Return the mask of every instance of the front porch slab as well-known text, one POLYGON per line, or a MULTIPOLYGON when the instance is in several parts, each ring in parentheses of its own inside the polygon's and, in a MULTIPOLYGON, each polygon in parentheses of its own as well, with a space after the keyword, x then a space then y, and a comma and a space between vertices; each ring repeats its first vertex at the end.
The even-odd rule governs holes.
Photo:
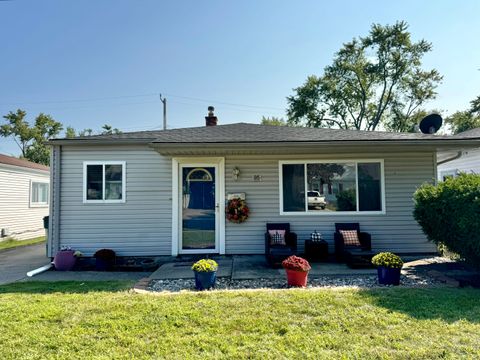
MULTIPOLYGON (((224 256, 214 257, 219 265, 217 276, 234 280, 265 279, 283 279, 285 275, 283 268, 271 268, 267 263, 263 255, 236 255, 232 256, 224 256)), ((312 268, 309 277, 334 276, 347 276, 376 275, 376 269, 351 269, 346 264, 340 263, 311 263, 312 268)), ((194 261, 178 261, 178 259, 172 259, 172 261, 166 263, 161 266, 153 273, 149 277, 150 280, 189 279, 194 277, 191 267, 194 261)))
MULTIPOLYGON (((195 277, 191 268, 194 261, 186 262, 188 261, 177 261, 173 260, 175 261, 165 263, 149 276, 150 281, 151 280, 184 279, 191 279, 195 277)), ((219 268, 217 273, 217 277, 231 277, 232 273, 232 264, 233 260, 232 257, 223 257, 214 259, 219 264, 219 268)))

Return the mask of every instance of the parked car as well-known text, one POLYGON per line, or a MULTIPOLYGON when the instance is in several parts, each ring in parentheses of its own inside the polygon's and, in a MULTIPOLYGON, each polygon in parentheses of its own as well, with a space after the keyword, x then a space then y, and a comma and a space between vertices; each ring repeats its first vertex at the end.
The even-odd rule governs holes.
POLYGON ((324 210, 326 206, 326 202, 325 197, 320 195, 321 194, 317 191, 309 191, 307 192, 308 202, 308 207, 311 208, 320 208, 324 210))

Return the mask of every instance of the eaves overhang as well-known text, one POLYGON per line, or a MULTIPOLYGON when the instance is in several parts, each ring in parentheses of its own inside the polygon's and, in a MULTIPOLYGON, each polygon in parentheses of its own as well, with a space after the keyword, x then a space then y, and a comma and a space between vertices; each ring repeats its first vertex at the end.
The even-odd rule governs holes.
POLYGON ((337 141, 299 142, 269 142, 203 143, 192 142, 188 143, 170 143, 152 142, 148 145, 163 155, 192 155, 219 154, 223 153, 228 154, 286 154, 294 152, 309 152, 321 149, 335 148, 338 151, 346 150, 344 151, 359 150, 373 152, 377 151, 381 146, 382 150, 395 151, 416 151, 422 149, 436 152, 458 150, 480 147, 480 139, 444 139, 440 140, 385 140, 337 141))

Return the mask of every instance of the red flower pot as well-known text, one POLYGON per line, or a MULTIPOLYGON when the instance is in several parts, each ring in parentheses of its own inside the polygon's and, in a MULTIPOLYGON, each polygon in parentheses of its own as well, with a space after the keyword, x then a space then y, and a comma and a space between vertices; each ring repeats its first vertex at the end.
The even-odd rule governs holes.
POLYGON ((76 258, 74 255, 74 251, 72 250, 68 250, 64 251, 61 251, 57 252, 54 258, 53 262, 56 270, 61 271, 68 271, 72 270, 76 262, 76 258))
POLYGON ((308 271, 304 272, 305 271, 298 271, 289 269, 285 269, 287 276, 287 283, 289 286, 302 287, 306 287, 307 283, 308 273, 308 271))

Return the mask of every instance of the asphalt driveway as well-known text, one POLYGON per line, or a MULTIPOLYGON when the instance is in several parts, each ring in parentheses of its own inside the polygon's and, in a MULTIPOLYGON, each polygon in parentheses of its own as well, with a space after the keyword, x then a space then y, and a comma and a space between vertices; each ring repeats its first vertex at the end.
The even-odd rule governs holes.
POLYGON ((26 278, 26 273, 31 270, 38 268, 49 263, 50 259, 46 257, 45 243, 41 243, 35 245, 19 247, 0 251, 0 285, 17 281, 26 278))

